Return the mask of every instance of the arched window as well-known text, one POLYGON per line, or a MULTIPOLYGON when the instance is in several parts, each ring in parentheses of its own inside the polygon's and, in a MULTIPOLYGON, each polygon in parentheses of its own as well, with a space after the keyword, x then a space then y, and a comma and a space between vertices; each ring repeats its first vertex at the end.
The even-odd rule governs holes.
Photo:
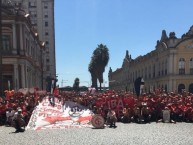
POLYGON ((190 73, 192 76, 193 74, 193 58, 191 58, 189 63, 190 73))
POLYGON ((193 83, 189 85, 189 92, 192 93, 193 93, 193 83))
POLYGON ((164 73, 164 62, 162 62, 161 74, 163 77, 164 73))
POLYGON ((180 58, 179 61, 179 74, 181 75, 185 74, 185 59, 184 58, 180 58))
POLYGON ((165 62, 165 75, 167 75, 167 59, 165 62))
POLYGON ((185 89, 185 85, 183 84, 179 84, 178 87, 178 93, 182 93, 185 89))

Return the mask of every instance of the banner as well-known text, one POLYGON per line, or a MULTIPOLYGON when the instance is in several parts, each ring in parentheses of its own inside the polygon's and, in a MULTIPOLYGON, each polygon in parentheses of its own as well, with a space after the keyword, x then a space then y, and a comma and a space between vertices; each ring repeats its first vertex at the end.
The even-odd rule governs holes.
POLYGON ((103 105, 101 106, 106 106, 107 108, 116 109, 117 111, 118 113, 118 111, 123 109, 127 104, 129 108, 134 108, 135 101, 133 97, 129 97, 127 98, 102 98, 96 101, 96 106, 100 106, 103 105))
POLYGON ((27 129, 35 130, 46 129, 52 129, 71 128, 91 127, 93 126, 90 123, 91 120, 93 115, 95 115, 90 110, 83 106, 74 102, 68 101, 65 102, 64 107, 62 104, 55 96, 54 101, 55 104, 53 104, 51 105, 49 97, 47 95, 42 101, 34 110, 32 114, 29 122, 26 128, 27 129))

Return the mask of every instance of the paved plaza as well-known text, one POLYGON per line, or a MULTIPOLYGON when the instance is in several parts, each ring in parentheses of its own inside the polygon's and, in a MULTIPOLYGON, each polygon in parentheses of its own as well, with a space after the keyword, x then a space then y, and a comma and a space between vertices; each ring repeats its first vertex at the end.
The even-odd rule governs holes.
POLYGON ((178 145, 193 145, 193 123, 179 123, 175 124, 165 123, 154 123, 149 124, 134 124, 136 123, 127 124, 117 123, 117 128, 107 128, 103 129, 83 128, 62 129, 58 130, 59 129, 47 130, 42 130, 36 131, 28 130, 23 133, 14 133, 14 128, 7 127, 1 126, 0 129, 0 144, 3 145, 120 145, 178 145))

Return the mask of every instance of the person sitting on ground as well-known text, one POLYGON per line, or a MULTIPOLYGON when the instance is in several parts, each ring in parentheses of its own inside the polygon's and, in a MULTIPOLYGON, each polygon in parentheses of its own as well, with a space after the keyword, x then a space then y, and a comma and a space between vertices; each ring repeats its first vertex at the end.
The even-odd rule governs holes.
POLYGON ((131 122, 131 110, 128 106, 128 105, 127 103, 124 109, 123 107, 123 115, 121 119, 121 120, 123 123, 127 123, 131 122))
POLYGON ((135 104, 133 111, 132 121, 136 123, 140 123, 141 119, 141 112, 140 108, 136 105, 135 104))
POLYGON ((142 116, 144 123, 150 123, 151 118, 150 109, 148 106, 143 106, 141 110, 142 114, 142 116))
POLYGON ((110 127, 116 127, 117 118, 116 115, 115 111, 111 109, 110 108, 107 114, 107 121, 109 125, 110 123, 110 127))
POLYGON ((174 121, 171 117, 171 111, 169 107, 167 105, 162 111, 162 119, 161 119, 157 122, 170 123, 176 123, 176 121, 174 121))
POLYGON ((25 122, 24 122, 21 108, 18 108, 17 113, 16 111, 13 117, 13 126, 14 126, 16 130, 15 133, 22 132, 26 131, 25 130, 25 129, 26 128, 22 129, 23 125, 25 128, 25 122))

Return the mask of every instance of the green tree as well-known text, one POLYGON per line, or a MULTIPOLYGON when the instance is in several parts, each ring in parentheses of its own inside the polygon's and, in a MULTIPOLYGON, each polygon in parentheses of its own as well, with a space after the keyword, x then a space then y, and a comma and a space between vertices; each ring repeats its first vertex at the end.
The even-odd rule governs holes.
POLYGON ((75 78, 73 86, 73 90, 77 92, 79 91, 79 82, 80 84, 79 78, 75 78))
POLYGON ((106 45, 101 44, 93 51, 93 55, 92 55, 90 63, 88 69, 91 75, 92 83, 92 87, 94 87, 98 90, 97 81, 98 79, 100 86, 100 91, 101 89, 101 85, 103 82, 103 74, 105 70, 106 65, 107 66, 109 59, 109 51, 106 45))

